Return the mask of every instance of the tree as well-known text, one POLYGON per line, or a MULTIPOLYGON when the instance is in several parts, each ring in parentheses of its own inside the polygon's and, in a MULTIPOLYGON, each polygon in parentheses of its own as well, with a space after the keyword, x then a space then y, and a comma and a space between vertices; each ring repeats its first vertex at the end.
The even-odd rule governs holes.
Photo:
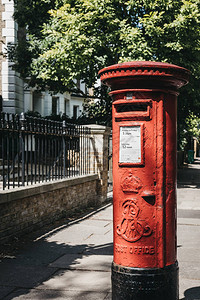
POLYGON ((90 87, 94 86, 98 72, 103 67, 120 62, 135 60, 149 60, 173 63, 190 69, 192 73, 190 85, 184 88, 179 99, 178 119, 182 125, 189 111, 200 112, 200 87, 199 83, 200 67, 200 0, 76 0, 48 0, 32 1, 30 7, 30 0, 16 0, 17 10, 15 16, 20 25, 27 28, 27 39, 19 42, 16 48, 11 50, 11 57, 15 64, 15 68, 25 77, 30 79, 29 83, 44 88, 48 86, 50 90, 62 92, 68 90, 75 89, 74 78, 82 80, 90 87), (24 10, 29 18, 24 16, 24 10), (32 17, 30 10, 34 12, 32 17), (36 23, 36 11, 38 18, 36 23))
POLYGON ((187 148, 192 149, 191 141, 193 141, 193 137, 197 138, 198 140, 200 137, 200 117, 196 116, 194 113, 190 113, 186 119, 185 122, 186 125, 182 133, 182 148, 189 147, 187 148))

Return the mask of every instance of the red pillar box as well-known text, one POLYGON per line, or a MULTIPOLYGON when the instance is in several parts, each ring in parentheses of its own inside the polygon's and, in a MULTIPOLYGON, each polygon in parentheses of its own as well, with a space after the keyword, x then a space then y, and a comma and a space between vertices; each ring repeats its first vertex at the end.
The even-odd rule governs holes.
POLYGON ((113 195, 114 215, 114 258, 112 269, 113 300, 144 300, 148 299, 171 300, 178 300, 178 266, 176 252, 176 115, 178 89, 188 83, 189 71, 183 68, 166 63, 142 62, 137 61, 110 66, 99 71, 102 82, 111 88, 110 94, 113 99, 113 195))

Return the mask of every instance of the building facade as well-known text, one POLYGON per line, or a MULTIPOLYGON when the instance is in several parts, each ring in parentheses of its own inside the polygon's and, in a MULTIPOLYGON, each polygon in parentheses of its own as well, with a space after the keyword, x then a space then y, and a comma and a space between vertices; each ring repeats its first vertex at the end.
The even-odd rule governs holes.
MULTIPOLYGON (((18 24, 13 20, 14 8, 14 0, 1 0, 0 9, 0 23, 1 27, 0 32, 1 47, 0 66, 0 111, 11 113, 18 113, 30 111, 36 111, 43 116, 65 113, 67 116, 77 118, 82 114, 84 98, 81 96, 68 93, 52 95, 48 90, 44 92, 39 92, 33 88, 29 88, 20 77, 18 73, 12 69, 12 64, 6 56, 6 51, 8 43, 16 43, 18 35, 18 24)), ((85 91, 85 85, 79 82, 78 83, 81 90, 85 91)))

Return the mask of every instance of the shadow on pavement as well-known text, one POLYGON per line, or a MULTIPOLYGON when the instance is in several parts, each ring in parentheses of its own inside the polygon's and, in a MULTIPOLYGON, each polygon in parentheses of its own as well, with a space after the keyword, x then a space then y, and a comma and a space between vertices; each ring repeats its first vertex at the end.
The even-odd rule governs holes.
POLYGON ((191 182, 191 183, 186 184, 188 183, 179 183, 177 184, 177 188, 182 188, 191 189, 189 188, 194 189, 200 189, 200 184, 196 184, 191 182))
MULTIPOLYGON (((78 289, 78 291, 71 286, 81 278, 69 278, 66 276, 66 272, 80 271, 78 262, 83 256, 104 255, 112 255, 113 251, 112 243, 97 245, 92 245, 84 244, 76 245, 62 244, 54 242, 48 242, 46 239, 33 243, 26 248, 19 254, 10 258, 4 259, 0 264, 0 300, 11 300, 17 298, 25 300, 56 299, 66 299, 70 300, 79 299, 99 299, 94 295, 100 293, 95 289, 90 291, 78 289), (64 255, 67 255, 64 266, 51 266, 52 263, 64 255), (49 285, 49 281, 53 283, 53 286, 49 285), (73 281, 71 283, 69 279, 73 281)), ((102 267, 108 268, 108 261, 105 261, 105 266, 102 267)), ((105 295, 101 297, 104 299, 105 295)))
MULTIPOLYGON (((97 211, 102 212, 108 205, 83 216, 79 219, 74 219, 73 221, 61 220, 51 226, 47 226, 20 239, 16 243, 15 247, 9 249, 10 245, 4 245, 4 249, 0 249, 0 289, 0 300, 10 300, 14 299, 25 300, 55 299, 61 300, 65 299, 70 300, 86 300, 100 299, 110 300, 110 284, 109 280, 110 274, 107 270, 111 268, 111 263, 109 257, 112 257, 113 251, 113 246, 110 238, 105 237, 104 241, 100 236, 95 240, 86 241, 85 236, 87 237, 88 227, 92 226, 87 222, 90 216, 93 223, 93 216, 97 211), (64 240, 54 238, 56 234, 61 234, 64 240), (81 225, 83 220, 86 220, 87 224, 81 225), (76 227, 75 231, 71 227, 72 225, 76 227), (76 228, 80 228, 80 233, 76 228), (90 284, 91 289, 87 289, 90 284), (94 269, 95 272, 90 272, 94 269)), ((108 230, 107 223, 109 224, 112 220, 103 220, 94 219, 94 222, 102 222, 105 226, 101 225, 106 234, 108 230)))
POLYGON ((198 286, 199 287, 194 287, 186 290, 184 293, 184 295, 185 297, 179 300, 200 300, 200 287, 198 286))
POLYGON ((178 169, 177 174, 178 189, 179 188, 193 188, 200 189, 200 157, 196 158, 193 164, 189 164, 185 167, 178 169))

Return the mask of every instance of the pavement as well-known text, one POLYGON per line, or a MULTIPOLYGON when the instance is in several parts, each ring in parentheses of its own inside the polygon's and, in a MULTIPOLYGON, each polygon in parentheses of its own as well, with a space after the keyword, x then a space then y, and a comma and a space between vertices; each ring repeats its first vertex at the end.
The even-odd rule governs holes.
MULTIPOLYGON (((68 300, 111 300, 111 280, 112 244, 112 205, 108 204, 103 207, 81 218, 62 225, 37 237, 32 241, 26 244, 14 255, 9 255, 0 262, 0 299, 9 300, 38 300, 45 299, 68 300)), ((178 258, 180 270, 180 274, 179 278, 180 284, 180 300, 200 300, 200 159, 196 159, 194 164, 185 167, 178 172, 178 189, 177 193, 178 197, 178 258)))

